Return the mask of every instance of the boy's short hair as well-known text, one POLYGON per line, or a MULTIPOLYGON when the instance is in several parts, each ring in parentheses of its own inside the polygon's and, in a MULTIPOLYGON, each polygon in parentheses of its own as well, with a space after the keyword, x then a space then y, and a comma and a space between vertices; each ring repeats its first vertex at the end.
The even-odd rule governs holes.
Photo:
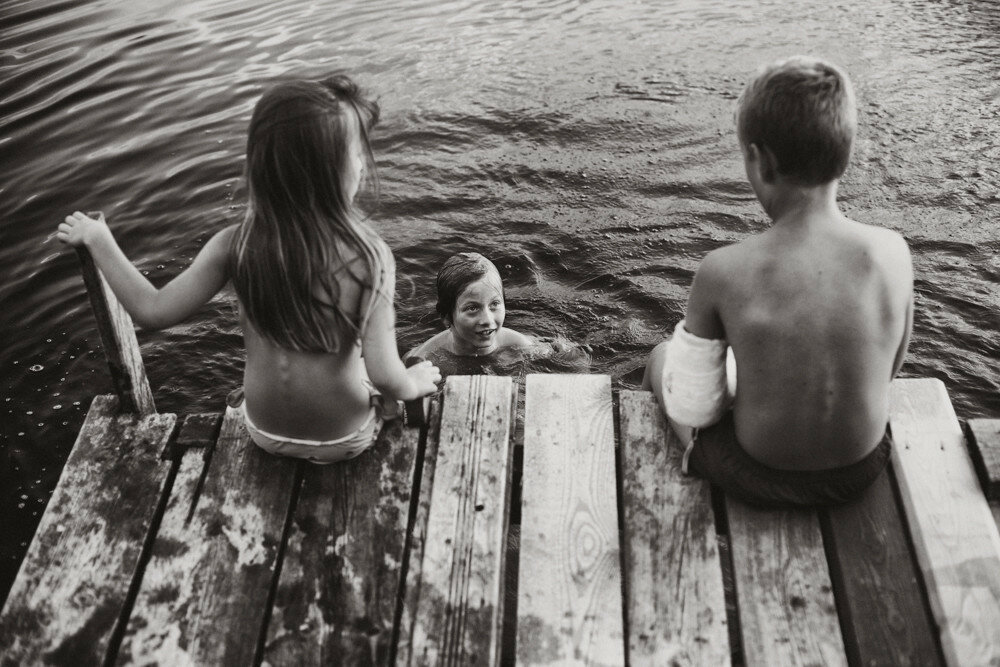
POLYGON ((503 293, 503 285, 497 268, 489 259, 479 253, 469 252, 462 252, 449 257, 438 272, 436 284, 437 292, 437 300, 436 309, 443 322, 449 326, 459 297, 466 287, 490 274, 495 275, 503 293))
POLYGON ((835 65, 814 58, 799 56, 767 65, 749 82, 738 102, 737 128, 739 139, 743 145, 756 144, 760 148, 766 148, 774 155, 778 174, 802 185, 819 185, 839 178, 847 168, 857 124, 857 117, 854 93, 847 74, 835 65))

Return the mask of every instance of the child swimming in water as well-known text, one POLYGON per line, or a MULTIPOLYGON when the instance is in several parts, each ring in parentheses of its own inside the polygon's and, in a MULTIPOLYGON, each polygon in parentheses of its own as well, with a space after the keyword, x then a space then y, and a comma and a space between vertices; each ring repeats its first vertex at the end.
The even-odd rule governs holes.
POLYGON ((269 452, 327 464, 355 456, 373 444, 382 424, 384 408, 434 392, 441 373, 429 361, 405 368, 397 350, 394 312, 395 266, 391 251, 365 220, 354 199, 366 170, 376 177, 368 135, 378 118, 379 106, 363 97, 349 77, 339 75, 320 80, 289 81, 267 90, 256 105, 248 131, 246 173, 249 199, 244 222, 223 229, 210 239, 189 267, 164 287, 156 289, 124 255, 106 225, 77 211, 59 225, 57 236, 62 242, 88 248, 120 301, 139 325, 150 328, 166 328, 187 318, 232 280, 236 292, 246 347, 244 420, 253 442, 269 452))
POLYGON ((505 315, 504 289, 500 275, 494 264, 482 254, 467 252, 454 255, 445 262, 437 276, 437 312, 447 328, 408 353, 406 357, 426 358, 442 352, 462 357, 482 357, 507 348, 529 348, 536 342, 533 338, 503 326, 505 315))

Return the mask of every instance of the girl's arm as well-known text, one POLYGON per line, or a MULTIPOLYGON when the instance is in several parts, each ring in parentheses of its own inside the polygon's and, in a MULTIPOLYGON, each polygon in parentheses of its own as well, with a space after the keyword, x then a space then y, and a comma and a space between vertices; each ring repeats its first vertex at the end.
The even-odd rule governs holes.
POLYGON ((236 227, 231 226, 214 235, 202 249, 189 267, 162 288, 157 288, 129 261, 116 242, 108 226, 77 211, 58 226, 57 236, 60 241, 75 246, 84 246, 89 250, 112 290, 136 323, 146 328, 157 329, 171 326, 187 318, 219 291, 228 279, 226 269, 228 249, 231 236, 236 227))
POLYGON ((368 375, 374 386, 391 399, 407 401, 435 392, 441 377, 439 369, 427 360, 406 368, 400 358, 396 340, 394 307, 392 302, 395 280, 394 271, 390 271, 386 281, 372 306, 362 338, 362 353, 368 375))

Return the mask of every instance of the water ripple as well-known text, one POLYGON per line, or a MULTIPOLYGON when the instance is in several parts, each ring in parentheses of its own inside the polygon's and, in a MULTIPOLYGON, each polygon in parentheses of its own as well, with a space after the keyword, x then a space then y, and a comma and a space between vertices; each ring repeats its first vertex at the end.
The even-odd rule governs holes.
MULTIPOLYGON (((384 114, 374 139, 384 193, 374 223, 396 252, 400 268, 399 333, 404 344, 414 344, 439 327, 432 309, 435 268, 451 253, 476 248, 496 260, 507 284, 509 323, 516 328, 591 344, 594 372, 609 372, 624 387, 638 382, 645 354, 682 314, 693 273, 705 252, 763 229, 768 223, 744 178, 733 126, 735 98, 758 64, 806 51, 837 60, 851 72, 858 95, 860 126, 853 161, 840 187, 846 213, 859 220, 899 230, 911 242, 918 276, 916 330, 904 373, 943 377, 961 415, 1000 413, 998 328, 1000 264, 995 222, 1000 206, 1000 17, 992 0, 881 0, 789 3, 778 0, 503 0, 492 2, 417 0, 199 0, 183 3, 22 1, 5 3, 0 22, 0 272, 2 394, 7 412, 0 428, 0 450, 16 462, 18 479, 0 498, 0 514, 15 517, 12 542, 0 543, 0 589, 9 579, 38 517, 12 508, 27 479, 45 481, 32 495, 51 488, 92 394, 109 389, 94 328, 72 253, 46 240, 67 212, 102 208, 129 257, 159 285, 181 272, 212 232, 241 219, 245 204, 241 180, 246 124, 261 90, 277 79, 346 70, 380 98, 384 114), (73 411, 30 419, 54 394, 73 411)), ((168 332, 139 332, 160 407, 186 412, 217 410, 222 388, 238 383, 243 359, 230 296, 211 302, 191 323, 168 332)))

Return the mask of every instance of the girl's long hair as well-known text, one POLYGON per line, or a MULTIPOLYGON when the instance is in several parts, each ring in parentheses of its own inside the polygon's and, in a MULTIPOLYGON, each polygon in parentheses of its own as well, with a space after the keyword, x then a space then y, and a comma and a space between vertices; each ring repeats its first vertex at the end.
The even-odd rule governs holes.
POLYGON ((234 239, 230 257, 230 274, 245 315, 261 335, 280 347, 297 351, 331 353, 358 340, 378 297, 393 298, 383 292, 393 265, 390 251, 366 222, 354 203, 347 182, 353 141, 360 141, 366 158, 368 176, 377 191, 377 179, 368 134, 380 116, 377 104, 364 98, 355 84, 347 76, 337 75, 318 81, 288 81, 266 91, 254 109, 248 132, 246 174, 249 200, 245 219, 234 239), (344 312, 337 275, 357 281, 368 302, 358 304, 358 312, 344 312))

